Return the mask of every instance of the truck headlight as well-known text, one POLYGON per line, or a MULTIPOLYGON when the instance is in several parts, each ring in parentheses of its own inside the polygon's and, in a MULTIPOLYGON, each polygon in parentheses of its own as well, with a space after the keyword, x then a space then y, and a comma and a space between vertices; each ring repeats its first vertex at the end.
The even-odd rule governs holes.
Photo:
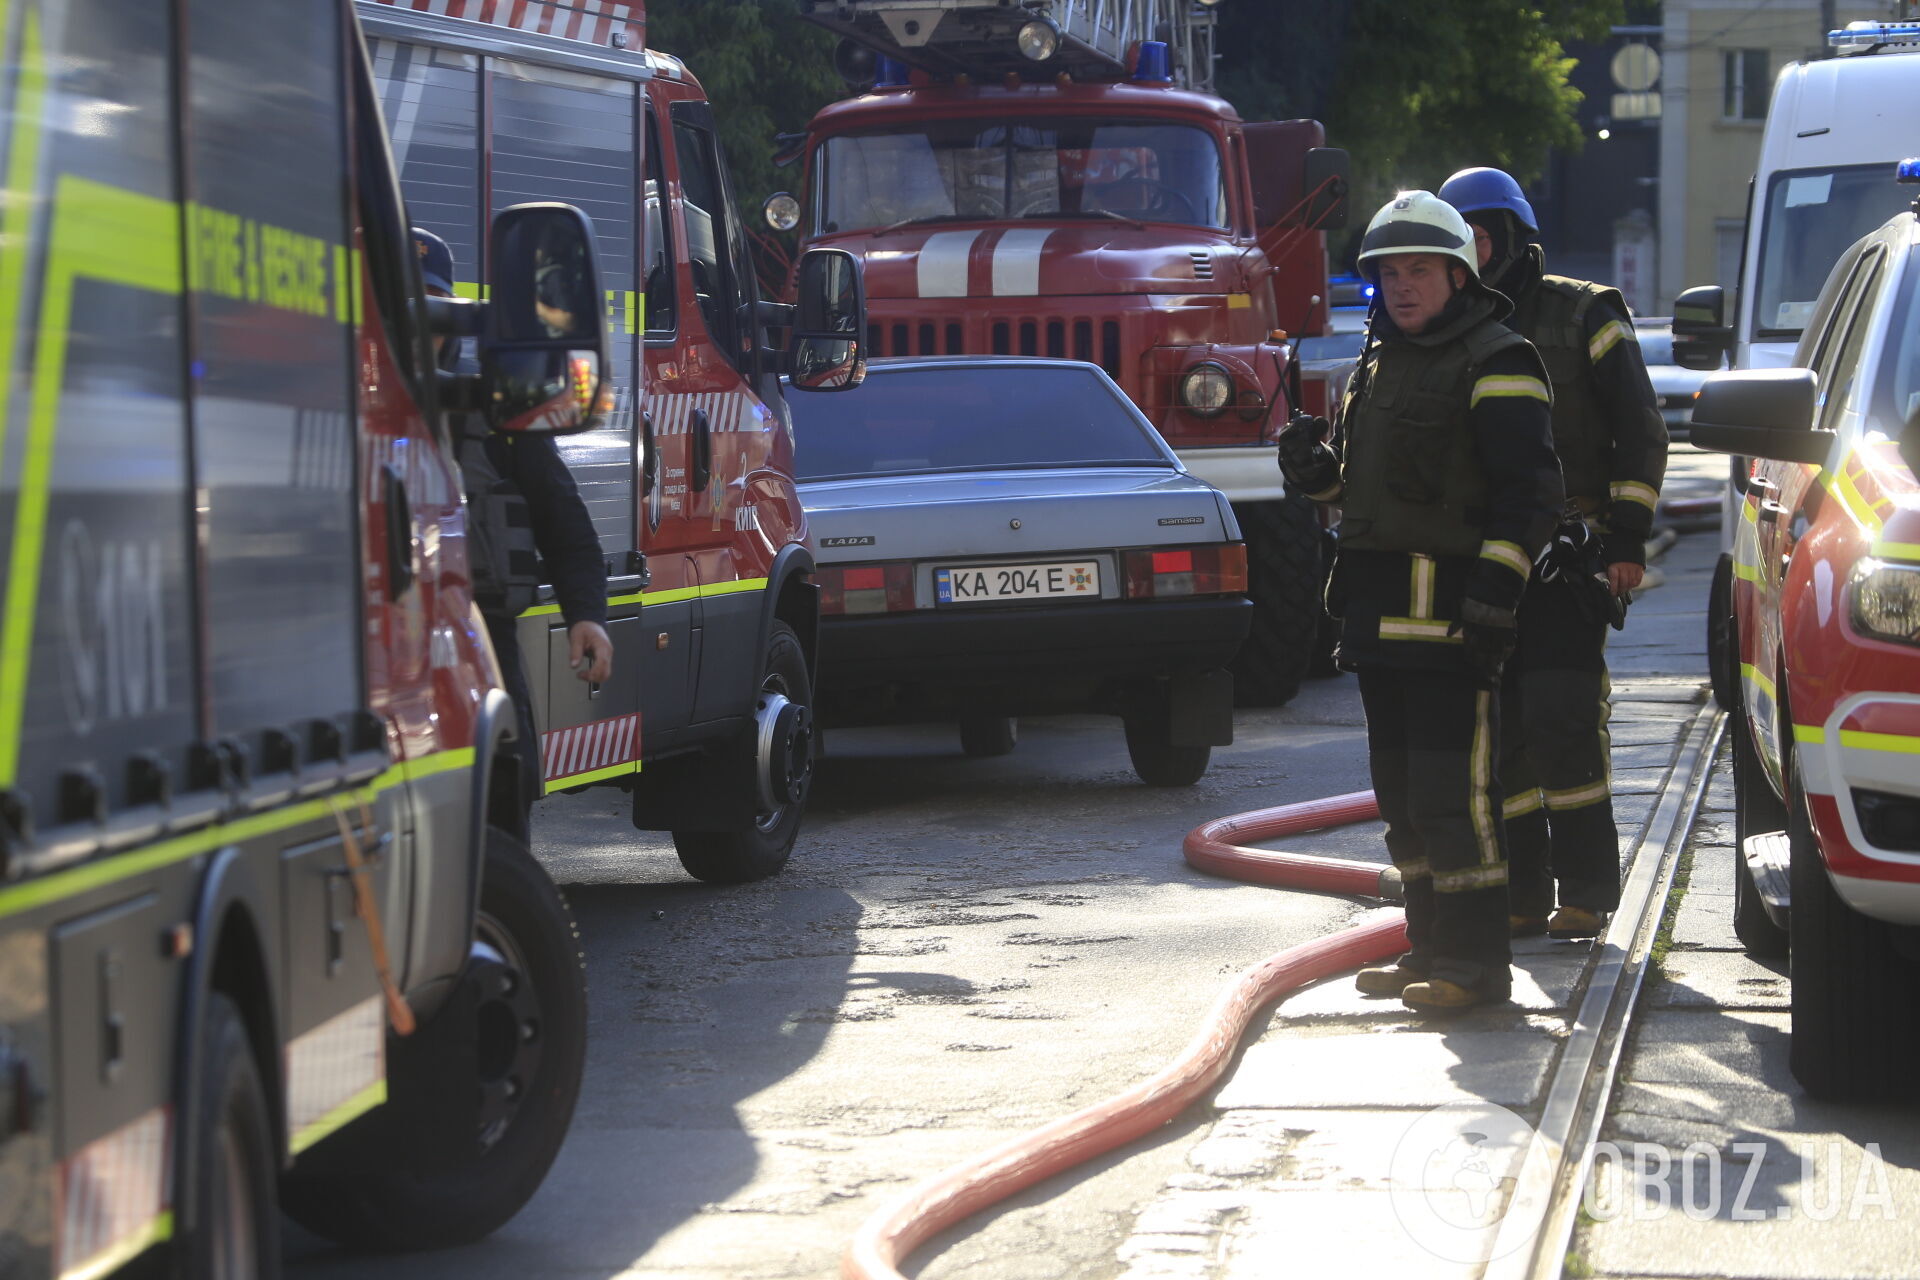
POLYGON ((1234 381, 1226 369, 1214 363, 1201 363, 1192 367, 1182 376, 1178 385, 1178 394, 1181 404, 1189 411, 1197 416, 1208 418, 1216 416, 1222 412, 1234 401, 1234 381))
POLYGON ((1856 566, 1850 583, 1851 615, 1856 630, 1875 638, 1920 645, 1920 566, 1892 565, 1868 558, 1856 566))
POLYGON ((1034 62, 1044 62, 1050 60, 1059 49, 1061 38, 1061 29, 1051 18, 1043 16, 1029 21, 1022 25, 1016 34, 1016 43, 1020 53, 1034 62))

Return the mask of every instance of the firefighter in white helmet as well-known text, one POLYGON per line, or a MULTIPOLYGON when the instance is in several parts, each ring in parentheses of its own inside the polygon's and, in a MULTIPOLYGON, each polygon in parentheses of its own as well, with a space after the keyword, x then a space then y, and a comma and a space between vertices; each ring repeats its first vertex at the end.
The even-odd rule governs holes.
POLYGON ((1280 466, 1293 488, 1342 507, 1338 557, 1328 584, 1327 609, 1341 621, 1339 663, 1358 674, 1367 721, 1371 771, 1391 857, 1405 885, 1410 950, 1395 963, 1361 971, 1357 985, 1368 995, 1396 995, 1418 1013, 1445 1013, 1508 1000, 1511 986, 1507 882, 1497 738, 1499 677, 1515 638, 1515 611, 1534 559, 1554 528, 1563 497, 1550 431, 1550 393, 1543 364, 1529 342, 1501 324, 1510 303, 1480 282, 1472 232, 1457 211, 1426 191, 1401 192, 1375 215, 1362 241, 1358 267, 1378 288, 1366 349, 1343 405, 1340 437, 1328 443, 1324 421, 1298 416, 1280 437, 1280 466))

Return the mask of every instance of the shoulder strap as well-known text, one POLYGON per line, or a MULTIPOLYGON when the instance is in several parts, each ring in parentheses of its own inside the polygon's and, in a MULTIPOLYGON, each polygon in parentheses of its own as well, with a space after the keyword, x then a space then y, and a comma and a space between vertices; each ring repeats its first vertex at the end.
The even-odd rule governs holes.
POLYGON ((1520 334, 1497 321, 1487 320, 1467 332, 1462 339, 1466 347, 1470 367, 1477 368, 1498 353, 1518 345, 1526 345, 1526 339, 1520 334))

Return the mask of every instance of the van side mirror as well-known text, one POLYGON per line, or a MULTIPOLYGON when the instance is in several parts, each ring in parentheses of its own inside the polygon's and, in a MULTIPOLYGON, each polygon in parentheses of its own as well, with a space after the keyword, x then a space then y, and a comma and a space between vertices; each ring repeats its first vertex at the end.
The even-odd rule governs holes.
POLYGON ((1682 367, 1698 371, 1711 371, 1720 369, 1733 348, 1733 331, 1725 322, 1725 294, 1721 285, 1691 287, 1679 294, 1674 304, 1672 327, 1674 361, 1682 367))
POLYGON ((858 386, 864 379, 866 368, 865 338, 867 317, 861 262, 846 250, 817 248, 803 254, 797 268, 794 313, 787 355, 789 382, 794 389, 809 391, 844 391, 858 386))
POLYGON ((1701 386, 1692 411, 1689 440, 1694 446, 1738 455, 1817 465, 1825 463, 1835 439, 1834 432, 1813 429, 1817 391, 1817 374, 1804 368, 1726 371, 1708 378, 1701 386))
POLYGON ((580 209, 561 203, 528 203, 500 211, 490 228, 489 295, 481 344, 480 407, 490 425, 498 431, 567 434, 591 429, 602 413, 610 364, 604 295, 601 288, 592 223, 580 209))
POLYGON ((1303 168, 1303 190, 1308 201, 1304 219, 1304 226, 1323 231, 1341 230, 1347 226, 1349 218, 1350 157, 1347 151, 1339 148, 1315 147, 1307 152, 1303 168))

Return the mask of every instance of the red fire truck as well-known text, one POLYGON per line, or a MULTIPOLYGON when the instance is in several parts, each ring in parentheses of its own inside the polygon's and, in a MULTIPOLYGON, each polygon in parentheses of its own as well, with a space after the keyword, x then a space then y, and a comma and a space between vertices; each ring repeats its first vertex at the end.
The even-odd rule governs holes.
MULTIPOLYGON (((836 61, 849 80, 873 75, 872 89, 819 111, 790 155, 806 157, 802 193, 769 198, 766 219, 777 230, 799 229, 802 245, 846 248, 864 259, 869 302, 871 355, 1024 354, 1098 362, 1148 415, 1191 470, 1228 493, 1248 544, 1255 625, 1235 671, 1243 702, 1285 702, 1308 667, 1318 628, 1322 529, 1318 510, 1302 496, 1286 493, 1270 447, 1291 410, 1285 336, 1324 330, 1327 265, 1324 232, 1344 223, 1345 159, 1314 121, 1247 123, 1210 91, 1213 12, 1184 0, 1147 0, 1125 5, 1078 0, 1011 6, 992 0, 801 0, 803 15, 844 37, 836 61)), ((1324 411, 1325 385, 1307 385, 1304 408, 1324 411)))
MULTIPOLYGON (((642 48, 644 5, 637 0, 358 0, 405 195, 418 224, 444 237, 455 255, 457 291, 478 296, 488 213, 521 200, 567 200, 593 217, 611 331, 613 409, 596 429, 559 442, 594 521, 608 562, 608 628, 615 645, 615 673, 604 686, 583 685, 569 667, 567 630, 550 595, 520 618, 549 792, 596 784, 631 788, 635 826, 671 832, 684 867, 698 878, 726 882, 768 876, 786 862, 805 810, 812 762, 811 695, 818 592, 793 476, 792 429, 770 331, 788 326, 790 308, 761 300, 711 108, 695 76, 672 55, 642 48)), ((830 251, 802 260, 796 297, 803 310, 839 307, 824 291, 833 280, 857 303, 858 272, 846 254, 830 251)), ((798 390, 846 389, 858 381, 852 373, 791 380, 798 390)), ((857 305, 840 318, 864 328, 857 305)))

